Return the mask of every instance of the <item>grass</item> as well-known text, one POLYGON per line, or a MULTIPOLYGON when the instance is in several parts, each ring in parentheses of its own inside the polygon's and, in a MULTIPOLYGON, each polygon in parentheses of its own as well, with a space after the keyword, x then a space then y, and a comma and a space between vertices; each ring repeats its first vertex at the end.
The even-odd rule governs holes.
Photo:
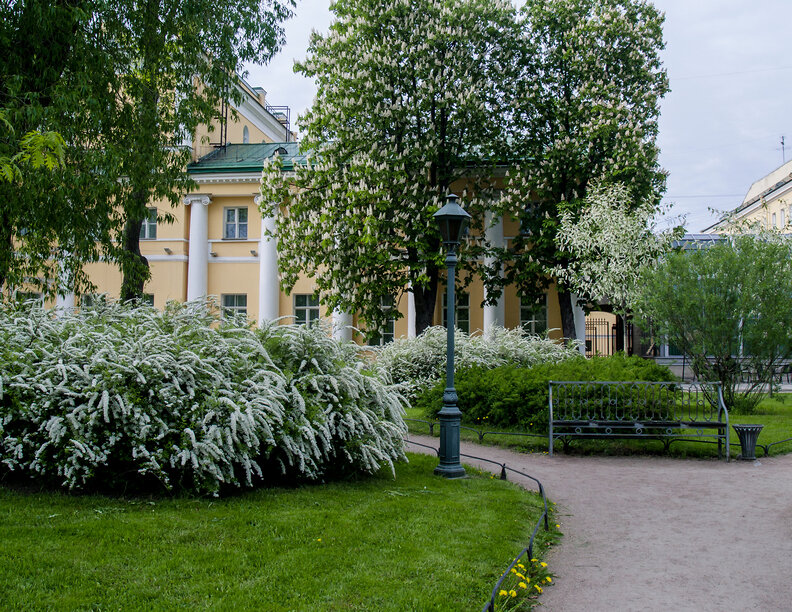
MULTIPOLYGON (((389 471, 365 480, 286 489, 261 490, 221 500, 187 498, 125 499, 0 489, 0 609, 108 610, 209 609, 316 610, 480 610, 500 574, 524 546, 543 507, 540 496, 474 471, 470 479, 448 480, 432 476, 436 458, 410 454, 410 463, 398 466, 395 481, 389 471)), ((543 550, 557 534, 540 532, 537 550, 543 550)))
MULTIPOLYGON (((648 454, 667 455, 677 457, 698 457, 702 458, 717 457, 717 445, 682 441, 672 443, 669 451, 665 451, 663 443, 658 440, 615 440, 572 441, 570 445, 570 453, 615 454, 648 454)), ((792 394, 775 394, 772 398, 766 397, 761 401, 755 413, 751 415, 729 414, 730 424, 758 423, 764 426, 759 436, 758 444, 766 444, 792 438, 792 394)), ((522 438, 514 436, 488 434, 482 442, 529 452, 546 452, 548 448, 547 436, 532 438, 522 438)), ((770 456, 792 452, 792 441, 770 447, 770 456)), ((740 455, 739 439, 732 428, 730 436, 732 458, 740 455)), ((422 423, 408 422, 410 432, 418 434, 428 434, 428 426, 422 423)), ((465 440, 479 442, 478 434, 463 429, 460 436, 465 440)), ((411 407, 407 414, 407 418, 425 419, 420 410, 411 407)), ((560 441, 555 444, 556 452, 560 452, 563 448, 560 441)), ((765 455, 763 449, 757 447, 757 458, 765 455)), ((435 434, 440 430, 436 425, 435 434)))

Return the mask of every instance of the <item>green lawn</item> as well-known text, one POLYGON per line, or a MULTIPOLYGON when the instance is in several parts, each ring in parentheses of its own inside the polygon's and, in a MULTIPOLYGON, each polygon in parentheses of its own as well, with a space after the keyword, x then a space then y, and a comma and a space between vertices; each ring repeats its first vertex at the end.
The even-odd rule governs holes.
MULTIPOLYGON (((398 466, 395 481, 389 472, 358 481, 285 489, 262 490, 224 499, 124 499, 0 489, 0 609, 111 610, 203 609, 308 610, 479 610, 499 575, 526 544, 542 508, 541 497, 483 474, 451 481, 432 476, 436 458, 410 454, 410 464, 398 466)), ((540 531, 539 552, 558 534, 540 531)))
MULTIPOLYGON (((660 454, 681 457, 717 457, 717 445, 681 441, 672 443, 669 452, 665 452, 663 442, 654 440, 596 440, 586 441, 576 440, 571 442, 570 448, 572 453, 629 454, 637 453, 660 454)), ((792 438, 792 394, 775 394, 772 398, 766 397, 760 404, 754 415, 729 415, 731 424, 752 423, 765 425, 758 439, 758 444, 768 444, 773 442, 792 438)), ((546 452, 548 448, 547 436, 531 438, 522 438, 514 436, 488 435, 484 439, 484 444, 495 444, 530 452, 546 452)), ((770 456, 792 452, 792 441, 770 447, 770 456)), ((730 437, 732 457, 740 456, 739 439, 732 428, 730 437)), ((409 430, 414 433, 428 434, 428 425, 408 421, 409 430)), ((478 435, 473 432, 462 430, 462 439, 478 442, 478 435)), ((417 409, 408 409, 407 418, 426 419, 417 409)), ((556 452, 562 452, 562 443, 558 440, 555 445, 556 452)), ((757 458, 764 456, 764 451, 757 447, 757 458)), ((435 425, 435 435, 439 433, 439 427, 435 425)))

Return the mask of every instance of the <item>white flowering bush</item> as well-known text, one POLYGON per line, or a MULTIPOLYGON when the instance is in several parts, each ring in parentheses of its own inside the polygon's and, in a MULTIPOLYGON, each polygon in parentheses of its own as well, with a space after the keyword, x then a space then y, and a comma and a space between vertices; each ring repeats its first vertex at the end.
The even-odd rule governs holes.
MULTIPOLYGON (((470 335, 457 329, 455 331, 455 367, 460 370, 475 366, 494 368, 505 365, 528 367, 548 363, 556 363, 581 356, 575 345, 564 345, 543 336, 527 334, 522 328, 510 329, 495 326, 485 334, 470 335)), ((407 398, 414 399, 423 391, 444 378, 446 370, 447 329, 435 325, 414 338, 400 338, 376 351, 375 369, 383 380, 398 384, 407 398)))
POLYGON ((159 487, 215 494, 231 489, 278 482, 285 478, 317 480, 352 471, 370 473, 403 458, 403 402, 397 390, 366 374, 353 349, 330 339, 320 330, 272 324, 253 330, 242 320, 220 320, 214 309, 201 302, 169 305, 164 313, 145 306, 130 307, 109 303, 56 317, 34 304, 20 310, 0 310, 0 470, 75 489, 159 487))

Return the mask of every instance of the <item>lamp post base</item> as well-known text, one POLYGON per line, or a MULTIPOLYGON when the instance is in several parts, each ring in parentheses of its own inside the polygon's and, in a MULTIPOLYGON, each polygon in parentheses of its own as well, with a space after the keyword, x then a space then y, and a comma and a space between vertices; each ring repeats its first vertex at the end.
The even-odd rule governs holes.
POLYGON ((461 465, 457 464, 458 465, 450 465, 446 466, 442 465, 438 465, 434 470, 434 474, 440 476, 451 479, 462 478, 466 477, 466 472, 461 465))
POLYGON ((434 469, 434 474, 449 478, 463 478, 466 473, 460 462, 460 426, 461 414, 456 405, 456 392, 452 389, 447 389, 444 398, 444 406, 438 415, 440 423, 439 465, 434 469))

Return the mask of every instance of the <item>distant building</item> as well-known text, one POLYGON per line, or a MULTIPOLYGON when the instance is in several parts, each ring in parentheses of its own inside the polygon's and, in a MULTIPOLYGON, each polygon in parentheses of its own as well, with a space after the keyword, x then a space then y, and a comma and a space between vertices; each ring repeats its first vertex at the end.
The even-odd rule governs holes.
POLYGON ((758 223, 766 229, 776 229, 788 232, 792 223, 791 215, 792 209, 792 161, 784 164, 767 175, 753 183, 742 203, 734 212, 731 218, 717 223, 705 229, 704 232, 718 233, 726 230, 728 221, 758 223))

